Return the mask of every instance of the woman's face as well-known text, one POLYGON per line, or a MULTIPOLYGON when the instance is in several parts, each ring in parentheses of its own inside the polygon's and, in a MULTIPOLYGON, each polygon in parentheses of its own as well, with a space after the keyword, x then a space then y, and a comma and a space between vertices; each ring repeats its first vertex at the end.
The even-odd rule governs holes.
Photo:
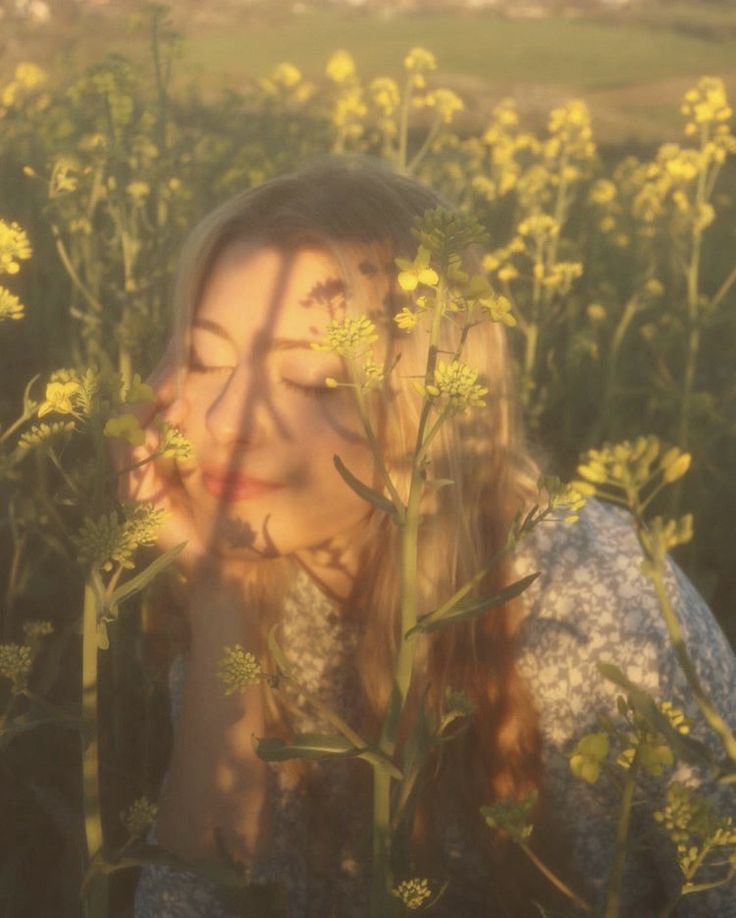
POLYGON ((234 246, 223 252, 210 276, 194 316, 189 359, 182 390, 186 416, 180 427, 193 444, 193 458, 182 470, 183 484, 191 499, 195 521, 215 553, 231 557, 259 558, 317 550, 338 555, 365 521, 370 508, 341 478, 332 461, 336 454, 362 482, 373 482, 373 461, 364 439, 351 388, 325 388, 325 377, 347 382, 346 368, 338 355, 312 350, 310 343, 320 339, 330 321, 345 315, 345 300, 337 265, 328 253, 314 248, 285 253, 273 248, 249 249, 234 246))

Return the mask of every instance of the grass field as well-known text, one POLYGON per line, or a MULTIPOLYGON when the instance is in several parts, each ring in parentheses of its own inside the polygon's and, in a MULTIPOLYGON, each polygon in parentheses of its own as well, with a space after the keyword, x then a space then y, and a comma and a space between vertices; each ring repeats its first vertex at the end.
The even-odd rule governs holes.
MULTIPOLYGON (((422 45, 435 52, 441 66, 435 81, 455 88, 467 100, 466 128, 477 131, 500 96, 513 95, 533 125, 551 106, 574 95, 583 97, 591 106, 597 138, 603 143, 652 142, 676 138, 679 133, 678 104, 684 91, 703 73, 723 76, 733 98, 736 94, 736 8, 731 19, 727 10, 700 3, 680 3, 643 12, 640 17, 610 17, 587 20, 556 17, 540 20, 505 20, 494 14, 398 14, 388 17, 348 8, 262 15, 231 12, 196 11, 187 2, 172 3, 173 22, 186 38, 185 58, 178 65, 179 80, 191 79, 211 90, 224 86, 238 88, 285 60, 295 63, 309 79, 320 79, 328 55, 339 47, 351 51, 366 79, 378 74, 399 75, 404 54, 411 46, 422 45)), ((97 14, 82 16, 64 43, 63 59, 56 51, 58 69, 88 62, 108 50, 122 50, 138 56, 145 52, 145 42, 127 36, 115 9, 108 9, 98 23, 97 14)), ((38 29, 17 38, 12 56, 44 45, 44 58, 54 60, 54 50, 38 29)))

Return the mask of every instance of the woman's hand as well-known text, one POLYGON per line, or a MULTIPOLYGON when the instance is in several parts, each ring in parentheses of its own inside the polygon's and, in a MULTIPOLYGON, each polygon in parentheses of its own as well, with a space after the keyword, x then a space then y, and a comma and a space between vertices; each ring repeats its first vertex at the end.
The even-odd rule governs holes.
POLYGON ((178 563, 186 572, 191 573, 207 560, 208 552, 194 522, 189 498, 184 487, 182 475, 187 474, 174 459, 161 457, 161 435, 155 424, 159 418, 176 427, 180 427, 186 418, 188 408, 185 400, 175 397, 174 372, 170 364, 162 362, 147 381, 154 391, 155 402, 132 409, 145 435, 145 441, 139 446, 130 446, 118 439, 112 447, 113 461, 119 473, 119 498, 140 503, 151 503, 167 512, 167 517, 157 535, 157 545, 164 552, 186 542, 186 546, 178 558, 178 563))

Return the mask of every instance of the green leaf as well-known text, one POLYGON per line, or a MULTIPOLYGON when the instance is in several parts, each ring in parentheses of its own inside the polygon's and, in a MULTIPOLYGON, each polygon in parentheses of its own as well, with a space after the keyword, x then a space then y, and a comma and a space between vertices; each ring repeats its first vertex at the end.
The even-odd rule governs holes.
POLYGON ((107 601, 107 607, 112 615, 117 615, 117 607, 121 603, 146 587, 150 581, 160 573, 174 561, 186 546, 188 542, 183 542, 158 557, 140 573, 132 577, 119 586, 107 601))
POLYGON ((99 621, 97 624, 97 645, 99 650, 109 650, 110 644, 106 621, 99 621))
POLYGON ((347 468, 338 455, 333 455, 333 461, 337 470, 345 482, 362 498, 380 510, 392 516, 396 517, 396 508, 390 500, 378 492, 366 485, 354 476, 347 468))
POLYGON ((401 770, 382 754, 372 749, 365 749, 363 750, 356 750, 355 756, 367 762, 376 767, 396 780, 402 780, 404 776, 401 770))
POLYGON ((402 772, 384 756, 372 749, 358 749, 346 738, 341 735, 307 734, 296 734, 290 742, 278 737, 254 739, 254 747, 257 755, 265 761, 283 761, 296 758, 315 760, 326 758, 360 758, 381 769, 399 781, 403 776, 402 772))
POLYGON ((82 721, 79 715, 79 705, 70 704, 62 706, 56 706, 42 699, 31 701, 27 710, 21 714, 10 719, 0 730, 0 750, 9 744, 15 737, 45 724, 50 724, 82 730, 82 721))
POLYGON ((691 764, 702 765, 704 761, 712 765, 714 755, 706 745, 675 730, 668 719, 659 709, 653 697, 633 683, 614 663, 598 662, 597 667, 602 676, 625 690, 632 706, 653 731, 664 736, 677 757, 691 764))
POLYGON ((276 632, 280 627, 280 623, 276 623, 270 630, 268 638, 268 645, 269 651, 279 671, 288 676, 290 672, 290 668, 288 662, 276 640, 276 632))
POLYGON ((283 761, 296 758, 312 759, 349 757, 354 756, 359 752, 350 741, 340 735, 326 735, 314 733, 296 734, 290 742, 278 737, 263 738, 254 740, 255 751, 260 758, 265 761, 283 761))
POLYGON ((437 613, 431 613, 424 617, 411 629, 405 633, 405 640, 416 632, 428 633, 457 622, 480 616, 492 608, 502 604, 519 595, 525 590, 540 576, 541 572, 536 572, 489 596, 472 598, 464 601, 446 611, 439 617, 434 617, 437 613))

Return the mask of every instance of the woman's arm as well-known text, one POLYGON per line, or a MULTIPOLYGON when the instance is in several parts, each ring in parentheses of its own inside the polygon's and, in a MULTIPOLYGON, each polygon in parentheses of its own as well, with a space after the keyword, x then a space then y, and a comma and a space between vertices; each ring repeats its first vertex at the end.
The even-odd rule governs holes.
POLYGON ((226 696, 216 673, 225 645, 240 643, 244 648, 253 647, 253 626, 246 617, 241 586, 235 582, 212 575, 195 581, 190 598, 191 642, 180 715, 175 726, 173 748, 168 777, 159 805, 158 836, 160 845, 186 860, 195 861, 215 852, 213 829, 221 826, 225 843, 235 859, 252 862, 258 841, 267 835, 267 812, 265 807, 267 767, 254 753, 251 736, 263 736, 263 705, 261 685, 252 686, 242 693, 226 696))

